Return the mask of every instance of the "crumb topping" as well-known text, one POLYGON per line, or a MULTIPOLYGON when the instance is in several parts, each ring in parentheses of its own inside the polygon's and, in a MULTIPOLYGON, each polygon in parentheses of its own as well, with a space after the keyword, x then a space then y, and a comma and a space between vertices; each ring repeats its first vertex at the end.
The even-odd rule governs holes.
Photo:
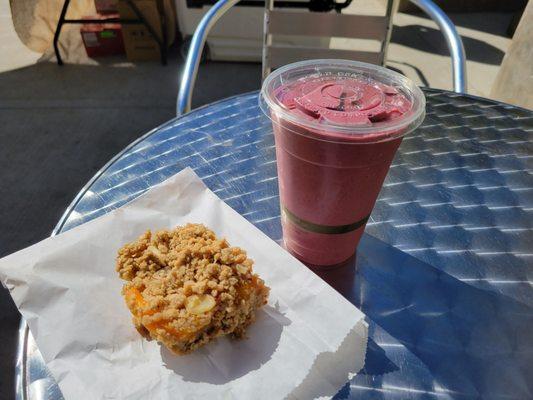
POLYGON ((247 326, 254 320, 256 309, 266 304, 269 290, 253 271, 253 261, 248 258, 245 251, 237 247, 231 247, 225 239, 218 239, 212 231, 200 224, 188 224, 183 227, 159 231, 153 234, 149 230, 133 242, 125 245, 119 250, 116 269, 122 279, 128 281, 122 288, 126 303, 133 315, 133 323, 144 337, 158 340, 177 353, 187 353, 219 336, 230 334, 235 337, 243 336, 247 326))

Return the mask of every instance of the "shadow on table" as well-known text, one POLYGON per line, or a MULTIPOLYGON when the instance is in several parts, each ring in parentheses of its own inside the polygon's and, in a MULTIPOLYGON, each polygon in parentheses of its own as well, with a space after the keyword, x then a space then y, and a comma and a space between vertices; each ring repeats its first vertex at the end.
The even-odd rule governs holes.
POLYGON ((305 399, 330 398, 335 395, 347 380, 362 369, 365 362, 365 355, 363 350, 367 341, 367 335, 366 326, 360 321, 346 336, 339 347, 333 352, 324 352, 319 354, 316 358, 304 380, 287 396, 287 399, 305 399))
MULTIPOLYGON (((438 54, 445 56, 449 56, 450 54, 443 35, 439 29, 414 24, 403 26, 394 26, 391 42, 420 50, 425 52, 438 54)), ((494 65, 500 65, 505 53, 498 48, 485 41, 462 35, 461 37, 468 60, 494 65)))
POLYGON ((351 265, 319 274, 366 314, 371 320, 371 334, 381 328, 396 341, 383 350, 387 355, 380 353, 380 340, 368 345, 367 366, 360 374, 373 375, 372 379, 360 379, 350 395, 348 386, 343 387, 339 398, 354 396, 366 398, 374 396, 379 392, 390 392, 404 398, 418 398, 430 395, 461 396, 487 398, 533 398, 533 310, 529 307, 500 294, 475 288, 369 235, 365 235, 358 249, 356 276, 353 261, 351 265), (425 390, 411 390, 418 384, 425 390))
POLYGON ((254 370, 258 369, 269 360, 277 348, 284 326, 288 326, 292 322, 276 309, 267 305, 262 311, 258 312, 256 321, 248 328, 248 336, 247 340, 233 341, 228 345, 228 338, 221 338, 209 346, 209 351, 204 347, 189 355, 177 357, 161 345, 161 355, 166 367, 183 377, 184 381, 209 383, 219 385, 230 382, 254 370))

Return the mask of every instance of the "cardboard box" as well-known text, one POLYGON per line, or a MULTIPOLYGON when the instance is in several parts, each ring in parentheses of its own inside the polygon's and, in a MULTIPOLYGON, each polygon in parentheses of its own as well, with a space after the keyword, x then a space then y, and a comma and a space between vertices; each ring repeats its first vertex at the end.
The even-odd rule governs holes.
MULTIPOLYGON (((121 25, 117 23, 106 23, 102 24, 83 24, 80 29, 81 36, 88 56, 92 58, 96 57, 100 57, 120 54, 124 54, 124 46, 121 28, 121 25)), ((85 19, 97 19, 104 20, 107 18, 118 18, 118 14, 110 14, 105 16, 99 15, 88 16, 82 17, 85 19)))
POLYGON ((118 0, 94 0, 95 7, 98 14, 113 14, 118 12, 117 10, 117 6, 118 0))
MULTIPOLYGON (((152 36, 146 26, 142 24, 123 24, 122 30, 126 54, 129 61, 145 61, 160 60, 160 50, 156 40, 152 36)), ((176 33, 176 25, 175 12, 171 0, 134 0, 135 4, 145 19, 152 27, 157 36, 162 40, 162 20, 160 12, 158 8, 158 1, 164 8, 167 37, 167 45, 170 46, 175 39, 176 33)), ((137 19, 136 15, 125 0, 120 0, 118 4, 119 15, 123 19, 137 19)))

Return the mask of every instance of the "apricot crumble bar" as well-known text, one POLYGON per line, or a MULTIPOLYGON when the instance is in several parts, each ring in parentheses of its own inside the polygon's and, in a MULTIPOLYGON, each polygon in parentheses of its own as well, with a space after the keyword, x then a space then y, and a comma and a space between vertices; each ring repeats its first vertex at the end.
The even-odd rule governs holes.
POLYGON ((243 337, 247 326, 254 321, 255 311, 267 302, 269 289, 252 270, 253 261, 248 258, 245 251, 237 247, 231 247, 225 239, 218 239, 212 231, 200 224, 188 224, 183 227, 159 231, 153 234, 149 230, 133 242, 123 246, 118 252, 116 269, 122 279, 127 280, 122 291, 127 305, 133 316, 133 322, 139 333, 149 340, 155 339, 177 354, 188 353, 216 338, 225 335, 230 335, 235 338, 243 337))

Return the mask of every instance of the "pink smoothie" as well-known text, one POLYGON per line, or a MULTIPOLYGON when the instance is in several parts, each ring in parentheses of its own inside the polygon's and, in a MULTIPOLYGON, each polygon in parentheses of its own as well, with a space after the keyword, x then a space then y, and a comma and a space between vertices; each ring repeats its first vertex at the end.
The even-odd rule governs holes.
POLYGON ((272 91, 272 98, 279 108, 270 110, 275 136, 284 241, 287 249, 303 261, 314 265, 329 266, 340 263, 352 256, 361 237, 392 160, 406 130, 396 123, 410 113, 413 107, 412 101, 395 87, 370 78, 353 74, 315 74, 282 84, 272 91))

